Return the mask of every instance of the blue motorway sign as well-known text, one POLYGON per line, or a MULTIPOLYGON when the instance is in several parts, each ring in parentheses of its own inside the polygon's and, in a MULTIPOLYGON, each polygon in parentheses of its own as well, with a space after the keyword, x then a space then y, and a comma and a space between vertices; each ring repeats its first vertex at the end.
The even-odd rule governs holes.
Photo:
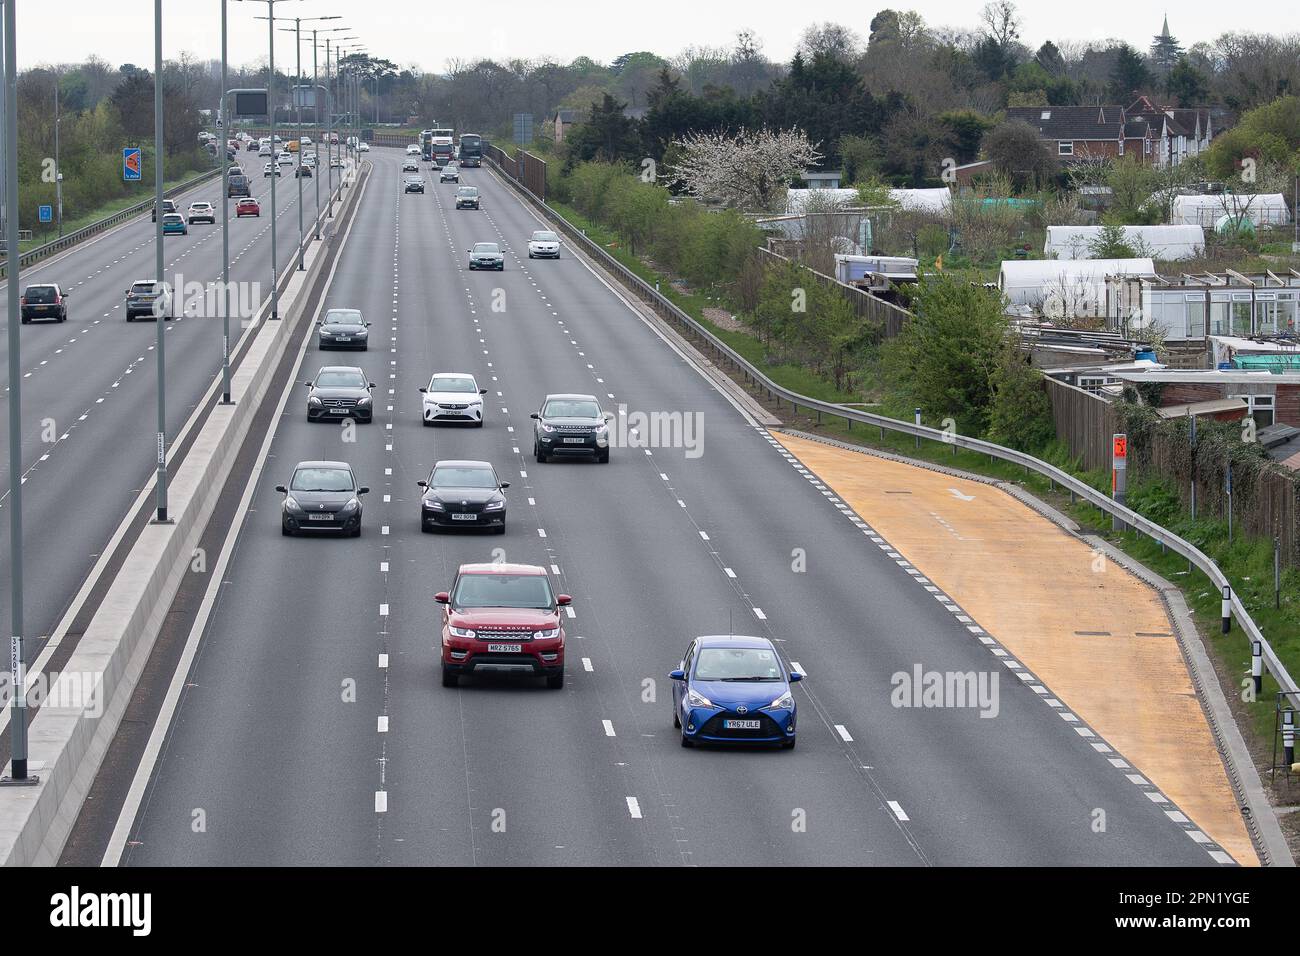
POLYGON ((50 223, 53 219, 53 207, 50 205, 40 205, 38 208, 38 218, 40 223, 50 223))
POLYGON ((132 148, 128 147, 122 149, 123 171, 124 181, 140 181, 142 177, 142 153, 141 148, 137 147, 132 148))

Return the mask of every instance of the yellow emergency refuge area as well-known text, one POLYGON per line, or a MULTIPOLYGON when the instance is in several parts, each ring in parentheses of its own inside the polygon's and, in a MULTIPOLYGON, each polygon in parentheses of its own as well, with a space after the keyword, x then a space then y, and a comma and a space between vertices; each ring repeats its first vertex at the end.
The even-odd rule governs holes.
POLYGON ((1039 678, 1053 694, 1105 739, 1241 865, 1260 865, 1164 606, 1154 589, 1013 497, 993 486, 774 431, 773 436, 1039 678))

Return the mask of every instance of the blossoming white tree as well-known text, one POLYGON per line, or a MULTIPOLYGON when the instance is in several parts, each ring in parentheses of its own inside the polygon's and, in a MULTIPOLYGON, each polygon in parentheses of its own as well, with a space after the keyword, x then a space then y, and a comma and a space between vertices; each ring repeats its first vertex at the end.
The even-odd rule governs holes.
POLYGON ((692 133, 674 142, 681 155, 680 161, 669 168, 668 184, 679 185, 696 198, 750 210, 770 210, 784 206, 786 191, 790 184, 821 159, 822 155, 801 129, 773 130, 762 128, 733 134, 710 132, 692 133))

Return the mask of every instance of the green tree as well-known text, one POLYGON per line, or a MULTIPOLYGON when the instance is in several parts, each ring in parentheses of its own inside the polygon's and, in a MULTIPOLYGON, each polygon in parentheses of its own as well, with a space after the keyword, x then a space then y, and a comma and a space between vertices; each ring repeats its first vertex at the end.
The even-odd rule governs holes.
POLYGON ((964 434, 982 435, 987 430, 993 394, 992 375, 1002 353, 1008 328, 1002 297, 963 277, 947 273, 924 278, 910 300, 915 317, 904 324, 901 333, 882 348, 882 361, 897 394, 933 421, 952 416, 964 434))
POLYGON ((1179 107, 1192 107, 1204 104, 1208 98, 1209 92, 1208 82, 1205 76, 1190 63, 1186 57, 1181 57, 1169 72, 1165 80, 1165 92, 1179 107))
POLYGON ((1029 453, 1039 450, 1055 437, 1055 428, 1048 399, 1040 373, 1031 366, 1026 357, 1014 343, 1009 342, 1003 346, 991 374, 992 399, 989 411, 988 440, 1029 453))
POLYGON ((1109 93, 1113 100, 1127 104, 1135 92, 1139 93, 1150 87, 1152 79, 1151 75, 1140 53, 1127 44, 1122 44, 1117 48, 1115 62, 1110 74, 1109 93))
POLYGON ((1089 257, 1096 259, 1122 259, 1133 258, 1136 254, 1132 245, 1128 242, 1123 225, 1119 223, 1111 223, 1103 226, 1099 235, 1089 243, 1089 257))
POLYGON ((992 161, 997 172, 1010 178, 1016 189, 1023 191, 1046 187, 1055 177, 1059 170, 1058 161, 1041 142, 1037 130, 1024 121, 1009 121, 999 125, 985 134, 982 150, 986 158, 992 161))
POLYGON ((626 103, 619 103, 607 92, 600 103, 593 105, 587 121, 574 127, 566 137, 570 162, 584 162, 595 160, 604 162, 637 161, 642 155, 640 126, 638 121, 625 116, 626 103))

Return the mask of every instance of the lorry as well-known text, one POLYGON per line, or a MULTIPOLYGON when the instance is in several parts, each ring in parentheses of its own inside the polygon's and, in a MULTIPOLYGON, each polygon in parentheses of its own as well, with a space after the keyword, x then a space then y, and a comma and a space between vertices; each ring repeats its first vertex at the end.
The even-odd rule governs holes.
POLYGON ((463 167, 480 167, 482 156, 482 140, 480 134, 461 134, 459 139, 458 162, 463 167))
MULTIPOLYGON (((454 130, 445 128, 435 128, 428 131, 428 161, 440 167, 447 165, 452 159, 455 151, 454 140, 454 130)), ((422 157, 424 154, 424 138, 422 133, 422 157)))

